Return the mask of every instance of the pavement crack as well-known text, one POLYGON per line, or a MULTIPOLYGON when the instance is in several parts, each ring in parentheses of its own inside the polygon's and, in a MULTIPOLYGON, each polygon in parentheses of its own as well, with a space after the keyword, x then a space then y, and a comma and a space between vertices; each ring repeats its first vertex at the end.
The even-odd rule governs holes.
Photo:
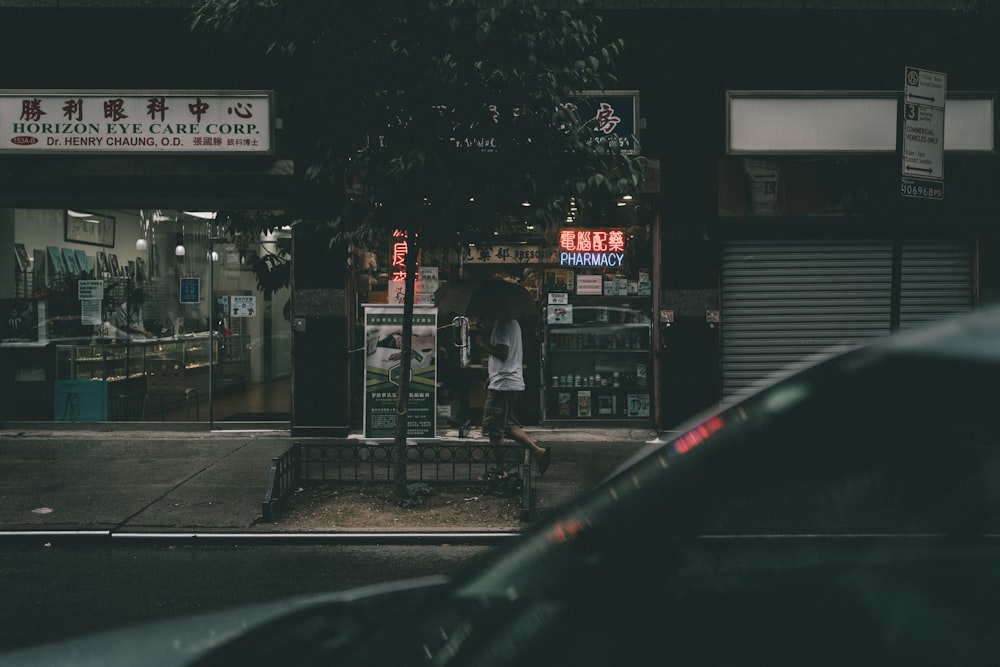
MULTIPOLYGON (((182 479, 159 495, 155 497, 131 514, 122 519, 111 528, 109 533, 114 534, 121 530, 125 530, 135 519, 148 511, 155 506, 165 501, 169 496, 216 466, 221 462, 241 451, 256 439, 251 438, 230 449, 204 466, 182 479)), ((174 504, 175 508, 181 504, 174 504)))

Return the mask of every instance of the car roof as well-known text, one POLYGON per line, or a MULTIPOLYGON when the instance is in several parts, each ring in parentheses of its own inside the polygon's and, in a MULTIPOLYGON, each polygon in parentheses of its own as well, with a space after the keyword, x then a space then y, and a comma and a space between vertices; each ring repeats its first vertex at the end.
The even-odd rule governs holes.
POLYGON ((1000 363, 1000 307, 992 306, 976 310, 919 328, 908 330, 877 343, 893 353, 913 354, 987 363, 1000 363))
MULTIPOLYGON (((617 501, 631 484, 638 490, 642 470, 673 468, 672 458, 725 431, 732 433, 739 423, 747 423, 747 415, 757 415, 752 419, 770 419, 776 409, 785 409, 793 401, 810 394, 812 387, 841 391, 857 400, 864 392, 880 391, 883 385, 872 386, 873 379, 881 378, 887 383, 904 382, 925 367, 925 362, 941 361, 932 365, 936 370, 947 364, 960 369, 949 375, 948 383, 962 382, 969 367, 993 374, 1000 365, 1000 307, 990 307, 955 316, 946 320, 905 331, 862 345, 846 346, 792 365, 766 385, 703 412, 682 423, 676 430, 677 436, 651 442, 625 462, 588 493, 524 537, 496 570, 490 583, 501 582, 515 570, 523 577, 525 568, 518 560, 529 562, 544 550, 551 549, 553 537, 577 521, 579 532, 588 533, 590 522, 602 522, 609 492, 617 501), (902 380, 893 377, 904 368, 907 372, 902 380)), ((988 389, 998 393, 1000 387, 998 383, 988 389)), ((483 590, 474 585, 469 590, 483 590)))

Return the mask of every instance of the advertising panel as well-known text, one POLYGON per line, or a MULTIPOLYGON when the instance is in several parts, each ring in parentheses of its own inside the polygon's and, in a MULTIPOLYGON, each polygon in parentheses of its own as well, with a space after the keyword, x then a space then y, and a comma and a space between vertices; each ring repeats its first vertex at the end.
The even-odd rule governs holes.
MULTIPOLYGON (((365 304, 365 368, 366 376, 364 400, 365 423, 364 428, 365 437, 376 439, 391 439, 395 437, 396 417, 396 403, 400 382, 403 311, 403 306, 376 304, 365 304)), ((414 306, 408 410, 407 438, 429 439, 436 437, 436 386, 437 308, 414 306)))

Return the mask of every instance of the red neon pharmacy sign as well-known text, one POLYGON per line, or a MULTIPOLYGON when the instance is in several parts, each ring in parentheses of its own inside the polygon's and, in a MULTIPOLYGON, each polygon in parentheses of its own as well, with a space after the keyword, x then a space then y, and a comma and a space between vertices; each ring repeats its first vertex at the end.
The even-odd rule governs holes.
POLYGON ((594 229, 590 228, 564 228, 559 233, 559 265, 567 266, 621 267, 624 260, 625 250, 625 229, 615 228, 594 229))

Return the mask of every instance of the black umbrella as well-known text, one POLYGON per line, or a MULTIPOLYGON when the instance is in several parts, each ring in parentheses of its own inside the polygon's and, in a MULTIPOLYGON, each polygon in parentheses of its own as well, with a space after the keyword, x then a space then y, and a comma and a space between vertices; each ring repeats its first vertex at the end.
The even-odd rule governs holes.
POLYGON ((435 291, 435 304, 441 312, 493 320, 509 320, 538 314, 538 306, 530 293, 520 285, 496 278, 487 279, 455 279, 444 284, 435 291))

